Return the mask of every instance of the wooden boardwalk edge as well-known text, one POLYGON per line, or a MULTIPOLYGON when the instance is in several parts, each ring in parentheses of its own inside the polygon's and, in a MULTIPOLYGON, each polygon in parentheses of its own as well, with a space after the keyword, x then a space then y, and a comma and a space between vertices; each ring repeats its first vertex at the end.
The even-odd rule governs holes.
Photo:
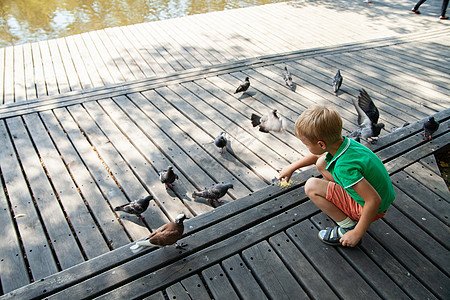
MULTIPOLYGON (((136 254, 130 254, 129 244, 117 249, 5 294, 1 298, 8 299, 17 297, 24 298, 39 298, 54 295, 60 296, 75 293, 81 297, 99 294, 145 275, 146 279, 152 278, 153 286, 150 290, 149 283, 145 283, 146 293, 166 287, 177 280, 182 279, 199 270, 186 268, 191 260, 193 264, 206 254, 214 255, 220 243, 240 242, 240 234, 236 234, 242 231, 242 240, 246 240, 253 227, 262 226, 269 218, 282 218, 286 227, 276 228, 274 232, 279 232, 284 228, 304 220, 319 211, 305 197, 302 187, 305 181, 312 176, 319 176, 312 168, 293 176, 293 185, 286 189, 282 189, 277 185, 272 185, 257 191, 245 197, 198 216, 194 219, 186 222, 185 241, 192 246, 184 253, 174 249, 149 249, 136 254), (159 281, 151 274, 164 266, 170 264, 174 266, 182 265, 183 269, 171 282, 159 281), (253 216, 252 222, 242 217, 243 215, 253 216), (293 222, 291 218, 294 214, 298 214, 293 222), (127 272, 122 274, 124 265, 127 272), (97 285, 104 280, 103 285, 97 285), (294 203, 291 199, 297 199, 294 203)), ((441 124, 432 141, 425 141, 422 136, 422 120, 380 138, 379 142, 369 147, 382 159, 391 175, 397 174, 410 165, 448 145, 450 124, 450 108, 433 115, 441 124)), ((255 244, 267 237, 268 233, 256 235, 250 244, 255 244)), ((215 261, 205 262, 205 266, 213 265, 219 258, 231 255, 225 252, 217 255, 215 261)), ((166 269, 172 273, 174 267, 166 269)))
POLYGON ((418 33, 409 34, 399 37, 391 37, 325 47, 307 49, 272 55, 262 56, 209 66, 193 68, 161 76, 157 76, 128 82, 113 84, 105 86, 78 91, 73 91, 54 96, 46 96, 32 100, 0 105, 0 119, 10 118, 15 116, 48 110, 71 105, 113 97, 135 92, 140 92, 161 87, 172 84, 200 79, 209 76, 225 74, 257 67, 267 66, 284 61, 289 61, 302 58, 364 50, 401 44, 413 42, 433 37, 445 36, 450 33, 450 29, 438 30, 417 34, 418 33))

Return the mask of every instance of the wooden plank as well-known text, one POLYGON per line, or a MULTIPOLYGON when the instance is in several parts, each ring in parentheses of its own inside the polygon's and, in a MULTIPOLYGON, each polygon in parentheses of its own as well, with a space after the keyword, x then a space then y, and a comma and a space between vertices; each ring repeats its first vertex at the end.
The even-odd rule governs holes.
POLYGON ((336 294, 340 297, 350 298, 357 297, 368 297, 373 298, 378 297, 377 293, 370 286, 345 260, 342 256, 340 256, 336 249, 325 244, 320 241, 317 236, 317 230, 309 220, 306 220, 297 225, 293 226, 286 231, 288 235, 316 268, 322 275, 336 294), (352 280, 342 280, 342 278, 352 278, 352 280), (339 272, 336 272, 336 266, 339 266, 339 272))
MULTIPOLYGON (((85 71, 91 81, 84 81, 85 83, 86 89, 90 87, 98 87, 106 85, 99 73, 97 68, 94 63, 92 58, 88 51, 84 42, 81 35, 74 35, 72 36, 66 37, 68 44, 70 50, 71 48, 71 53, 79 53, 77 55, 72 54, 72 57, 77 58, 76 61, 77 73, 82 72, 82 75, 85 71)), ((88 78, 84 76, 84 78, 88 78)))
MULTIPOLYGON (((74 36, 70 36, 57 40, 58 45, 62 53, 63 58, 65 61, 66 69, 72 70, 78 80, 71 84, 72 90, 80 90, 89 89, 94 87, 85 65, 77 46, 75 42, 74 36)), ((95 74, 95 70, 90 70, 91 76, 95 74)))
MULTIPOLYGON (((247 194, 249 189, 254 190, 264 187, 273 177, 274 173, 273 169, 260 167, 261 172, 259 177, 249 170, 248 165, 243 165, 241 161, 234 160, 230 161, 224 158, 213 144, 214 139, 222 132, 227 130, 227 128, 222 128, 210 121, 214 116, 205 117, 205 111, 193 109, 193 107, 187 104, 183 99, 192 102, 200 103, 202 101, 184 89, 178 88, 170 89, 158 89, 157 93, 166 99, 167 103, 162 103, 162 101, 153 101, 154 97, 149 97, 150 93, 145 94, 147 98, 151 101, 174 122, 199 145, 207 152, 207 155, 201 157, 198 150, 194 160, 202 162, 203 160, 205 165, 210 164, 215 171, 210 172, 217 182, 231 182, 235 185, 232 193, 239 197, 239 194, 243 195, 247 194), (224 168, 224 175, 221 179, 217 174, 222 173, 221 168, 224 168), (244 190, 239 191, 241 185, 245 186, 244 190), (266 178, 266 183, 263 182, 260 177, 266 178), (232 173, 227 177, 226 172, 232 173), (211 159, 212 163, 205 163, 211 159)), ((234 151, 234 142, 231 147, 234 151)), ((187 147, 186 144, 183 148, 187 147)))
POLYGON ((307 299, 308 296, 277 255, 267 241, 263 241, 243 251, 242 256, 244 260, 248 265, 254 275, 270 298, 287 299, 307 299))
POLYGON ((253 276, 251 271, 239 255, 235 255, 231 257, 222 261, 222 266, 232 284, 235 288, 236 292, 240 299, 268 299, 261 287, 253 276))
POLYGON ((26 89, 24 69, 24 61, 23 46, 21 45, 13 46, 14 50, 14 74, 13 72, 14 80, 14 102, 17 102, 26 100, 26 89))
MULTIPOLYGON (((416 97, 406 90, 396 85, 387 85, 384 80, 385 76, 379 74, 374 70, 367 66, 362 67, 360 66, 345 55, 342 55, 342 60, 338 62, 333 56, 318 57, 317 61, 323 62, 345 70, 346 78, 347 79, 346 84, 353 82, 360 88, 364 88, 371 91, 370 94, 374 101, 377 99, 377 106, 380 111, 380 116, 385 116, 389 115, 394 118, 399 116, 400 112, 402 117, 402 121, 407 121, 411 123, 411 117, 405 118, 408 114, 416 119, 416 120, 425 117, 420 106, 422 100, 412 102, 416 97), (367 81, 367 76, 370 76, 371 80, 367 81), (395 99, 395 104, 390 100, 391 99, 395 99), (346 68, 349 64, 352 68, 346 68), (383 79, 377 79, 377 77, 381 77, 383 79), (416 108, 413 110, 410 108, 416 108)), ((431 104, 427 106, 436 112, 442 110, 442 107, 435 106, 431 104)))
POLYGON ((440 170, 437 162, 437 158, 432 154, 420 160, 419 163, 425 167, 434 174, 437 175, 441 175, 441 171, 440 170))
MULTIPOLYGON (((307 152, 299 150, 297 146, 301 145, 300 141, 287 145, 284 141, 288 135, 284 133, 282 138, 276 138, 277 134, 271 134, 261 133, 256 129, 251 126, 251 122, 249 120, 251 113, 255 113, 261 115, 261 111, 265 113, 269 110, 268 108, 258 109, 240 101, 235 101, 234 97, 224 91, 234 91, 236 87, 225 81, 220 77, 212 77, 207 80, 214 84, 211 88, 213 88, 212 90, 208 88, 208 90, 221 100, 226 102, 229 106, 241 114, 234 114, 234 119, 243 120, 238 123, 250 132, 268 147, 272 149, 276 152, 285 156, 288 160, 292 162, 298 159, 299 155, 305 155, 307 152), (242 112, 246 112, 245 116, 242 112)), ((222 110, 225 115, 228 110, 222 110)))
POLYGON ((13 62, 14 60, 14 47, 10 46, 5 48, 5 56, 4 54, 5 65, 4 74, 10 74, 10 76, 6 76, 4 77, 3 98, 3 104, 14 103, 14 65, 11 63, 5 63, 8 62, 13 62))
MULTIPOLYGON (((168 63, 160 52, 156 49, 157 45, 151 41, 147 40, 145 36, 145 30, 143 29, 141 24, 136 24, 133 30, 126 26, 121 26, 116 30, 112 30, 111 34, 113 34, 120 40, 126 39, 135 46, 137 53, 133 54, 133 57, 138 61, 140 61, 139 55, 140 57, 141 55, 143 62, 138 65, 142 66, 144 62, 150 67, 152 72, 156 75, 161 75, 175 71, 175 69, 168 63)), ((135 52, 131 47, 127 47, 129 51, 135 52)))
POLYGON ((0 48, 0 105, 3 104, 4 104, 4 77, 6 65, 5 56, 5 48, 0 48))
MULTIPOLYGON (((61 290, 76 282, 80 282, 88 279, 94 275, 109 270, 111 267, 110 261, 114 261, 118 265, 129 260, 131 255, 128 246, 124 246, 114 251, 111 251, 106 255, 94 258, 60 273, 54 274, 48 277, 43 281, 35 282, 25 288, 21 288, 4 296, 5 300, 14 297, 42 297, 51 293, 56 290, 61 290)), ((213 224, 227 220, 225 224, 230 224, 227 219, 237 215, 249 209, 257 206, 296 188, 300 187, 302 182, 314 175, 318 175, 318 172, 311 172, 312 168, 298 174, 294 174, 292 180, 300 183, 294 184, 289 188, 283 190, 278 186, 272 185, 252 193, 247 196, 240 199, 240 201, 236 201, 224 206, 221 206, 211 211, 198 216, 192 220, 186 221, 185 230, 186 234, 208 228, 213 224)), ((302 196, 294 195, 288 199, 291 204, 293 199, 302 199, 302 196)), ((283 208, 286 203, 276 203, 276 207, 283 208)), ((71 131, 67 130, 68 136, 72 137, 71 131)), ((167 259, 166 257, 150 261, 155 261, 167 259)), ((238 218, 235 220, 242 220, 242 218, 238 218)), ((215 233, 211 236, 216 237, 215 233)), ((264 209, 260 211, 269 211, 264 209)), ((206 238, 201 240, 205 242, 206 238)), ((219 224, 219 228, 223 228, 219 224)))
MULTIPOLYGON (((125 115, 119 111, 115 112, 116 118, 122 120, 116 125, 132 140, 134 145, 157 172, 164 170, 170 165, 174 167, 174 172, 178 175, 178 179, 171 190, 161 190, 162 185, 159 181, 159 178, 154 178, 154 183, 150 186, 155 187, 161 196, 162 203, 160 203, 168 212, 173 220, 180 212, 181 207, 185 206, 191 211, 186 215, 197 215, 211 210, 212 208, 207 202, 193 201, 190 191, 194 191, 196 187, 193 183, 191 173, 203 177, 202 171, 191 158, 179 154, 184 151, 175 142, 171 141, 169 136, 155 124, 151 124, 152 120, 143 111, 147 111, 149 104, 141 94, 130 94, 128 98, 120 97, 115 99, 116 103, 122 108, 127 115, 125 115), (173 157, 179 157, 178 165, 173 163, 178 161, 173 157), (168 203, 168 206, 164 205, 164 201, 168 203), (149 132, 153 133, 151 135, 145 134, 149 132), (128 116, 133 116, 131 121, 128 116), (134 104, 129 100, 130 98, 134 104)), ((112 109, 117 110, 114 106, 112 109)))
POLYGON ((418 181, 411 177, 407 174, 403 172, 400 172, 391 176, 392 183, 400 189, 406 194, 413 199, 431 213, 442 222, 448 226, 450 225, 448 210, 448 202, 445 201, 440 197, 431 191, 423 187, 418 181))
MULTIPOLYGON (((50 247, 54 251, 59 265, 61 269, 66 269, 84 261, 83 254, 77 243, 77 235, 73 233, 70 222, 66 220, 67 215, 53 188, 52 184, 49 180, 48 176, 41 160, 41 153, 35 150, 30 138, 26 132, 21 121, 13 119, 14 123, 10 123, 11 133, 19 139, 16 145, 17 152, 19 157, 26 158, 21 160, 24 173, 29 180, 28 183, 33 195, 38 211, 38 217, 42 218, 43 225, 48 241, 50 247)), ((26 126, 31 132, 33 124, 26 124, 26 126)))
MULTIPOLYGON (((384 217, 384 221, 405 239, 412 246, 417 250, 421 252, 422 255, 432 262, 445 274, 449 277, 450 251, 438 242, 444 242, 449 240, 450 236, 449 234, 441 237, 437 240, 427 234, 427 232, 422 229, 411 220, 404 215, 399 210, 394 207, 389 207, 389 213, 384 217)), ((450 208, 446 210, 450 213, 450 208)))
MULTIPOLYGON (((226 104, 227 99, 220 98, 223 96, 226 97, 225 93, 204 79, 193 83, 183 83, 182 86, 198 97, 186 97, 183 99, 188 102, 206 115, 225 131, 231 138, 230 145, 233 151, 239 159, 248 163, 251 168, 255 170, 258 174, 268 174, 269 177, 274 175, 270 167, 276 170, 280 169, 288 163, 298 157, 298 152, 292 155, 276 151, 270 147, 271 143, 278 144, 276 140, 264 136, 255 134, 255 130, 250 124, 249 119, 239 114, 238 110, 226 104), (196 100, 199 96, 204 102, 196 100), (261 136, 266 143, 257 138, 261 136), (215 97, 211 98, 211 92, 215 97)), ((217 131, 217 135, 221 131, 217 131)), ((301 153, 306 154, 306 151, 301 153)))
POLYGON ((98 32, 103 41, 107 48, 109 48, 116 60, 120 57, 121 59, 116 63, 122 65, 121 69, 126 68, 130 69, 125 71, 130 74, 130 76, 124 75, 125 81, 132 80, 132 78, 139 79, 154 75, 154 73, 151 69, 142 58, 138 53, 136 59, 131 56, 132 51, 135 51, 134 47, 129 46, 128 48, 122 44, 128 41, 122 41, 117 38, 113 31, 108 31, 106 27, 104 30, 98 32), (142 59, 140 60, 137 63, 137 59, 142 59), (131 48, 132 50, 127 49, 131 48))
POLYGON ((239 297, 234 290, 230 282, 226 276, 226 274, 221 267, 217 264, 202 271, 202 275, 214 299, 239 299, 239 297))
MULTIPOLYGON (((377 61, 371 62, 368 60, 364 60, 364 57, 360 58, 358 56, 354 56, 355 59, 359 59, 359 63, 369 67, 381 78, 385 80, 388 79, 390 84, 394 87, 399 87, 398 92, 405 92, 409 93, 410 89, 418 91, 411 96, 409 103, 415 101, 419 107, 422 106, 429 107, 437 111, 448 108, 447 101, 443 93, 443 89, 433 83, 433 79, 431 75, 423 75, 428 77, 426 83, 420 84, 423 80, 413 78, 416 73, 418 73, 415 69, 409 70, 403 63, 399 69, 402 73, 395 72, 395 66, 387 63, 385 67, 377 61)), ((388 54, 383 56, 389 56, 388 54)))
MULTIPOLYGON (((106 51, 109 55, 110 65, 114 65, 118 69, 119 73, 117 73, 118 82, 127 81, 131 81, 142 77, 142 72, 134 74, 131 69, 135 65, 132 63, 128 63, 128 60, 125 60, 121 55, 109 38, 109 35, 106 34, 105 30, 98 30, 91 33, 95 37, 94 39, 98 40, 98 44, 101 44, 101 49, 102 47, 104 54, 106 51)), ((133 71, 137 71, 134 67, 133 71)), ((126 52, 124 50, 124 55, 126 52)))
POLYGON ((198 31, 198 26, 196 26, 191 22, 189 22, 187 28, 184 21, 187 21, 186 18, 176 18, 171 20, 171 26, 165 28, 173 29, 177 31, 178 35, 185 37, 184 42, 188 44, 192 48, 196 50, 199 54, 211 64, 217 64, 221 63, 225 61, 223 56, 216 50, 209 46, 207 41, 201 36, 201 32, 198 31))
POLYGON ((263 239, 293 223, 298 222, 318 210, 309 202, 293 207, 304 199, 303 191, 296 190, 291 193, 285 194, 281 197, 227 219, 222 222, 206 227, 201 234, 193 234, 181 240, 189 245, 187 251, 181 253, 172 247, 149 253, 152 257, 144 255, 110 270, 64 290, 53 296, 59 297, 77 292, 80 297, 87 292, 91 294, 100 292, 110 286, 118 286, 121 282, 125 284, 102 296, 103 298, 116 297, 122 297, 129 298, 132 294, 134 297, 156 291, 167 285, 177 281, 175 274, 180 278, 191 275, 218 262, 225 257, 228 257, 244 249, 249 245, 263 239), (163 256, 167 262, 174 261, 174 263, 161 267, 160 262, 163 256), (131 277, 136 279, 128 284, 124 280, 131 277), (269 215, 275 216, 269 221, 263 221, 269 215), (225 239, 221 232, 226 233, 229 238, 225 239), (294 208, 286 210, 289 206, 294 208), (285 212, 279 214, 280 210, 285 212), (206 245, 212 245, 205 248, 206 245))
MULTIPOLYGON (((53 138, 55 144, 66 157, 75 150, 83 163, 86 167, 100 189, 103 196, 96 199, 106 198, 107 203, 112 207, 124 204, 125 197, 119 187, 114 180, 114 177, 102 163, 97 154, 81 131, 76 123, 71 118, 67 111, 62 110, 57 114, 61 117, 60 124, 53 113, 48 111, 40 114, 43 120, 47 129, 53 138)), ((140 237, 146 234, 147 230, 143 228, 140 224, 135 224, 134 220, 122 219, 117 217, 115 220, 124 227, 125 231, 132 236, 140 237)), ((70 158, 67 159, 67 165, 71 168, 77 160, 75 154, 71 154, 70 158)), ((111 247, 115 248, 116 242, 112 241, 111 247)), ((88 187, 93 185, 89 183, 88 187)), ((75 175, 75 179, 78 177, 75 175)))
MULTIPOLYGON (((337 247, 334 248, 348 260, 353 260, 352 256, 356 258, 361 255, 359 248, 363 250, 366 255, 370 257, 377 265, 373 267, 373 263, 369 261, 362 264, 356 260, 350 264, 358 268, 358 270, 376 290, 380 296, 385 298, 390 296, 402 299, 407 298, 404 294, 408 295, 409 298, 425 297, 426 298, 435 299, 434 295, 419 281, 420 279, 415 274, 411 274, 409 270, 402 265, 398 260, 370 235, 370 227, 369 232, 365 234, 359 246, 353 249, 337 247), (380 274, 380 270, 386 274, 380 274)), ((337 226, 325 213, 321 213, 311 218, 315 226, 321 229, 323 228, 337 226)), ((317 242, 319 237, 315 236, 317 242)))
POLYGON ((450 293, 450 279, 416 249, 406 241, 396 232, 388 226, 383 221, 371 223, 370 234, 376 239, 391 253, 403 264, 409 269, 411 273, 420 278, 424 285, 432 291, 437 297, 444 298, 450 293), (402 255, 402 253, 408 253, 408 255, 402 255))
MULTIPOLYGON (((3 183, 3 177, 0 181, 0 224, 3 234, 2 239, 2 243, 0 243, 0 268, 1 290, 4 294, 26 285, 30 282, 29 275, 27 271, 27 266, 23 255, 22 254, 21 246, 17 236, 16 229, 14 222, 14 211, 10 209, 10 205, 7 200, 5 193, 7 190, 3 183)), ((5 141, 2 134, 1 142, 5 141)))
POLYGON ((269 243, 277 254, 283 261, 286 266, 300 284, 310 298, 319 299, 337 299, 338 297, 328 285, 327 283, 308 260, 306 256, 299 250, 288 236, 283 232, 273 236, 269 239, 269 243))
POLYGON ((108 50, 104 45, 101 40, 98 36, 98 31, 91 31, 85 35, 83 34, 85 38, 85 42, 90 46, 89 49, 91 53, 96 59, 97 62, 100 67, 100 73, 102 74, 105 72, 109 74, 108 78, 112 81, 110 81, 111 84, 116 83, 122 82, 125 80, 114 60, 108 50))
MULTIPOLYGON (((57 151, 61 158, 66 170, 57 169, 62 167, 61 163, 49 165, 48 168, 56 169, 48 172, 50 173, 57 172, 68 172, 74 183, 76 188, 95 222, 90 224, 97 227, 104 237, 108 246, 113 249, 117 248, 130 242, 127 236, 124 232, 121 224, 117 220, 112 207, 106 203, 104 198, 90 174, 80 159, 75 151, 70 145, 66 136, 61 134, 61 130, 57 130, 56 128, 52 128, 55 135, 51 137, 57 151), (64 140, 57 142, 58 139, 64 140)), ((44 131, 49 133, 49 128, 44 126, 38 119, 37 115, 26 115, 24 117, 27 124, 30 129, 31 136, 35 140, 35 144, 38 148, 53 149, 47 135, 43 135, 44 131)), ((56 123, 55 117, 48 114, 44 117, 50 125, 56 123)), ((88 234, 89 240, 92 240, 91 244, 83 245, 85 247, 92 247, 92 243, 95 242, 95 236, 88 234)), ((82 228, 86 228, 88 224, 86 221, 82 228)), ((44 156, 47 150, 42 150, 44 156)), ((49 156, 55 156, 55 153, 49 154, 49 156)), ((95 248, 101 248, 96 245, 95 248)), ((91 229, 87 231, 95 231, 91 229)))
POLYGON ((50 52, 51 57, 59 91, 60 94, 65 93, 71 91, 71 87, 70 86, 68 77, 69 75, 66 71, 62 61, 60 52, 56 43, 56 39, 50 39, 52 40, 48 40, 48 45, 50 52))
MULTIPOLYGON (((5 182, 12 208, 15 215, 22 214, 26 216, 15 220, 17 225, 24 252, 20 255, 26 255, 27 262, 32 275, 33 280, 39 280, 58 271, 58 269, 51 250, 41 219, 34 205, 33 197, 30 193, 26 179, 21 171, 20 160, 25 158, 18 158, 13 147, 22 147, 21 143, 28 141, 22 138, 26 133, 20 119, 16 118, 12 119, 8 119, 7 126, 12 132, 12 141, 9 139, 6 126, 3 122, 0 125, 0 137, 2 141, 0 144, 1 149, 0 153, 1 157, 0 161, 3 178, 5 182)), ((25 145, 32 148, 32 145, 25 145)))
POLYGON ((400 86, 404 89, 415 90, 414 96, 417 96, 423 99, 422 102, 425 107, 428 106, 428 102, 432 102, 444 108, 448 107, 445 97, 447 89, 445 85, 445 79, 449 79, 447 74, 440 73, 436 74, 435 68, 417 68, 418 61, 408 61, 402 53, 392 53, 392 49, 386 48, 383 52, 376 55, 373 50, 361 51, 360 56, 354 58, 363 64, 371 66, 374 70, 379 69, 390 78, 391 85, 400 86), (424 76, 427 76, 427 81, 423 80, 424 76), (387 60, 388 57, 392 59, 387 60))
POLYGON ((171 299, 179 299, 190 300, 191 298, 188 294, 186 290, 184 288, 181 283, 178 282, 166 288, 166 293, 168 298, 171 299))
POLYGON ((173 22, 171 22, 170 26, 157 26, 163 36, 165 36, 168 40, 175 48, 179 49, 185 58, 195 67, 199 67, 211 64, 206 57, 203 56, 198 49, 199 47, 192 47, 189 43, 185 38, 186 36, 176 29, 173 22))
POLYGON ((46 130, 37 115, 25 115, 24 118, 26 125, 30 132, 30 136, 33 141, 46 172, 51 181, 55 194, 58 198, 64 211, 70 223, 73 227, 74 233, 82 246, 85 254, 89 259, 110 251, 102 235, 103 231, 98 228, 91 215, 90 208, 86 206, 83 197, 78 193, 78 189, 67 170, 59 154, 53 145, 48 135, 46 130))
MULTIPOLYGON (((83 33, 78 36, 79 38, 79 44, 77 43, 78 47, 83 47, 82 54, 83 59, 86 54, 92 59, 89 63, 92 63, 93 67, 94 65, 93 69, 97 69, 98 74, 102 81, 105 86, 115 83, 114 77, 111 74, 109 68, 105 64, 94 43, 89 33, 83 33), (83 42, 83 46, 79 45, 83 42)), ((88 67, 88 70, 91 70, 91 67, 88 67)))
POLYGON ((422 184, 448 202, 450 202, 450 193, 447 186, 440 173, 439 174, 433 173, 435 172, 430 171, 418 162, 405 168, 404 171, 409 175, 417 180, 422 184))
POLYGON ((197 275, 193 275, 181 281, 181 283, 191 299, 207 299, 210 297, 206 288, 201 278, 197 275))
POLYGON ((70 86, 70 91, 78 91, 82 89, 82 83, 79 82, 82 80, 87 80, 81 76, 86 75, 84 69, 84 72, 80 74, 77 73, 76 67, 82 67, 74 65, 75 60, 72 56, 72 53, 76 52, 76 48, 69 50, 66 38, 60 38, 55 40, 61 59, 65 71, 67 75, 68 82, 69 88, 70 86))
POLYGON ((41 55, 44 76, 43 80, 46 87, 48 95, 57 95, 59 94, 57 78, 56 77, 52 60, 49 47, 48 41, 40 41, 38 43, 41 55))
POLYGON ((177 52, 171 49, 171 45, 168 44, 163 37, 162 38, 156 30, 158 24, 150 23, 143 23, 142 28, 145 32, 145 38, 154 41, 158 41, 159 44, 156 49, 175 70, 176 71, 180 71, 191 67, 190 63, 177 52))
POLYGON ((203 22, 196 16, 187 16, 184 18, 180 18, 179 20, 182 24, 181 26, 184 28, 189 28, 193 27, 197 36, 202 40, 204 45, 208 45, 212 52, 216 52, 224 58, 220 60, 222 63, 228 61, 236 60, 238 56, 241 55, 238 51, 233 51, 229 49, 225 44, 225 40, 220 38, 220 33, 214 31, 214 27, 208 26, 203 22), (205 30, 206 26, 209 28, 205 30))
POLYGON ((445 133, 445 134, 435 138, 431 141, 425 144, 418 146, 412 150, 395 159, 384 164, 389 173, 394 173, 410 165, 428 155, 435 152, 449 144, 447 143, 450 138, 450 132, 445 133))
POLYGON ((24 66, 25 80, 26 100, 28 100, 35 99, 37 96, 35 84, 34 70, 32 52, 31 44, 29 43, 25 43, 27 44, 23 44, 24 66))
POLYGON ((166 300, 166 299, 163 294, 162 292, 158 292, 150 296, 144 298, 142 299, 149 300, 166 300))
MULTIPOLYGON (((157 103, 157 101, 143 103, 143 100, 138 106, 143 108, 152 118, 159 128, 166 130, 172 128, 181 136, 186 137, 177 142, 176 140, 168 147, 179 150, 171 152, 171 158, 180 170, 184 168, 183 174, 189 178, 191 182, 195 185, 197 189, 202 189, 219 182, 236 184, 236 186, 228 191, 229 196, 247 193, 250 191, 236 179, 216 161, 201 150, 189 137, 185 132, 180 132, 166 116, 162 114, 158 114, 158 109, 153 105, 158 104, 164 105, 164 103, 157 103), (194 153, 195 157, 190 156, 189 153, 194 153), (196 163, 201 160, 202 162, 200 165, 196 163)), ((156 92, 152 91, 149 93, 145 93, 145 97, 149 100, 156 96, 156 92)), ((168 115, 173 108, 166 106, 163 111, 168 115)), ((224 197, 223 201, 231 201, 234 197, 224 197)), ((164 145, 163 141, 159 141, 158 144, 164 145)), ((158 135, 153 138, 160 138, 158 135)), ((159 102, 162 102, 160 98, 159 102)))
MULTIPOLYGON (((131 201, 142 198, 149 195, 148 187, 137 179, 130 167, 117 150, 111 140, 117 136, 123 141, 123 135, 115 127, 111 122, 110 118, 106 115, 97 103, 91 102, 86 104, 87 111, 79 106, 68 107, 70 112, 84 133, 87 133, 90 142, 101 159, 115 179, 127 198, 122 198, 122 204, 127 203, 125 199, 131 201), (107 130, 114 130, 114 133, 109 133, 107 138, 103 132, 107 130), (95 121, 90 117, 91 115, 95 121)), ((141 215, 146 218, 145 222, 136 218, 136 216, 123 213, 118 214, 122 220, 126 219, 141 225, 147 224, 151 228, 157 228, 164 224, 168 221, 167 217, 163 214, 154 201, 150 202, 148 210, 141 215)), ((139 239, 146 235, 144 230, 141 236, 132 236, 133 240, 139 239)), ((57 115, 60 120, 62 119, 57 115)))
MULTIPOLYGON (((116 104, 108 100, 98 102, 105 111, 117 125, 121 130, 125 137, 122 141, 118 139, 111 139, 118 149, 121 154, 131 167, 139 178, 141 182, 145 182, 146 185, 151 187, 150 192, 158 204, 173 222, 178 214, 183 213, 189 218, 193 216, 191 212, 185 207, 179 198, 171 196, 166 189, 164 184, 161 184, 157 170, 147 166, 143 167, 149 160, 143 157, 142 153, 139 148, 148 146, 149 142, 145 135, 134 125, 120 109, 116 104), (126 143, 126 139, 137 141, 128 146, 126 143), (147 139, 147 143, 141 143, 147 139), (130 133, 135 135, 130 135, 130 133)), ((122 97, 119 99, 112 99, 119 102, 125 106, 131 102, 126 98, 122 97)))
POLYGON ((31 44, 34 70, 34 80, 36 88, 36 98, 42 97, 48 95, 47 88, 45 81, 45 77, 44 73, 43 62, 39 45, 40 44, 36 42, 31 44))
MULTIPOLYGON (((396 197, 392 205, 406 216, 429 235, 439 242, 448 249, 450 249, 450 238, 445 238, 450 236, 450 227, 441 221, 434 215, 424 207, 414 200, 401 190, 394 184, 394 188, 396 193, 396 197)), ((404 173, 399 173, 399 176, 404 176, 404 173)), ((420 194, 415 197, 420 197, 420 194)))

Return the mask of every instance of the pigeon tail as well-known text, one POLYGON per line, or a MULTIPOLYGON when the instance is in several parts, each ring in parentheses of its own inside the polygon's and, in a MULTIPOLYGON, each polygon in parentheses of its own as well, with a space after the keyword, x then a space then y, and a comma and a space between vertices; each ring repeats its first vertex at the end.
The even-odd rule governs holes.
POLYGON ((261 117, 255 114, 252 114, 251 116, 251 120, 253 127, 255 127, 261 124, 261 117))

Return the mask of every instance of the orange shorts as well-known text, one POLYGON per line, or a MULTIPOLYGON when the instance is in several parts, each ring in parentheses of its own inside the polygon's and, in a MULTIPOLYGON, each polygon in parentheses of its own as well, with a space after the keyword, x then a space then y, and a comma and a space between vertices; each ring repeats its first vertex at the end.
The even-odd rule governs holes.
MULTIPOLYGON (((360 218, 363 207, 359 204, 347 193, 343 187, 338 184, 334 182, 330 181, 327 190, 326 199, 334 204, 349 217, 357 222, 360 218)), ((387 212, 383 212, 376 215, 374 221, 384 216, 387 212)))

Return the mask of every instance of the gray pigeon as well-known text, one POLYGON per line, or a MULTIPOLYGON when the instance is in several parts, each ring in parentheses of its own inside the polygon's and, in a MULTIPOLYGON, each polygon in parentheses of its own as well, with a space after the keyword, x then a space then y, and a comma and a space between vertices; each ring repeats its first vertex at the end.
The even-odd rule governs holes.
POLYGON ((215 208, 214 202, 223 203, 219 199, 225 195, 230 188, 233 189, 233 184, 228 183, 226 184, 216 184, 209 188, 205 188, 203 191, 199 192, 195 191, 192 195, 193 198, 196 198, 201 197, 206 199, 209 203, 211 205, 215 208))
POLYGON ((439 127, 439 123, 433 118, 435 117, 430 117, 424 122, 423 126, 424 132, 423 134, 425 139, 430 140, 432 139, 432 134, 436 131, 437 131, 439 127))
POLYGON ((287 68, 287 66, 284 67, 284 72, 283 70, 282 75, 286 85, 291 89, 293 88, 293 82, 292 77, 290 73, 287 68))
POLYGON ((234 94, 241 92, 245 93, 248 89, 250 86, 250 84, 249 77, 246 77, 244 82, 241 84, 239 86, 236 90, 234 94))
POLYGON ((359 129, 353 132, 348 136, 355 139, 355 140, 359 141, 361 137, 368 140, 370 143, 374 143, 376 138, 378 137, 384 125, 383 123, 378 123, 379 116, 379 112, 375 105, 370 97, 364 89, 361 89, 358 98, 358 103, 355 99, 353 102, 358 114, 358 123, 360 127, 359 129))
POLYGON ((267 133, 271 131, 278 132, 284 132, 287 128, 287 121, 284 117, 280 116, 278 116, 277 111, 278 110, 272 110, 261 117, 255 114, 251 114, 251 120, 253 127, 255 127, 259 125, 259 131, 267 133))
POLYGON ((160 181, 165 184, 166 188, 170 187, 174 187, 173 186, 174 181, 178 179, 178 175, 174 173, 173 168, 172 166, 169 166, 167 170, 164 170, 160 171, 159 176, 160 174, 160 181))
POLYGON ((223 154, 223 149, 226 148, 228 141, 226 137, 226 133, 225 132, 221 132, 215 139, 214 143, 219 149, 220 147, 220 153, 223 154))
POLYGON ((340 73, 340 69, 338 69, 336 74, 333 79, 333 83, 332 81, 334 93, 337 93, 339 90, 342 84, 343 80, 343 78, 340 73))
POLYGON ((136 215, 138 218, 142 220, 144 218, 140 215, 148 208, 150 200, 152 199, 152 196, 147 196, 147 197, 130 202, 130 203, 115 207, 114 210, 117 211, 122 211, 127 213, 136 215))
POLYGON ((177 244, 178 240, 182 237, 184 230, 184 226, 183 221, 188 218, 183 214, 179 214, 174 222, 170 222, 163 225, 151 233, 146 239, 142 240, 136 241, 135 245, 131 246, 130 249, 135 250, 141 247, 148 247, 152 246, 163 247, 171 245, 176 244, 176 248, 182 248, 188 245, 183 244, 177 244))

